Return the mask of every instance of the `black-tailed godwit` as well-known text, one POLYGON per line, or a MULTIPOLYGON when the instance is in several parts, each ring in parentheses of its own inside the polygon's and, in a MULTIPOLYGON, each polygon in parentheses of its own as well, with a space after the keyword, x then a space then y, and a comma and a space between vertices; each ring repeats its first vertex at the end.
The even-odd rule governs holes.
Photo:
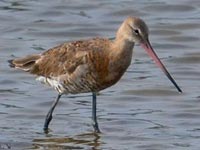
POLYGON ((178 90, 179 92, 183 92, 181 90, 164 66, 154 51, 150 43, 148 38, 149 32, 148 28, 144 21, 139 18, 135 17, 128 17, 122 24, 119 28, 116 34, 116 38, 114 40, 110 40, 105 38, 97 38, 91 39, 72 42, 67 42, 56 47, 50 49, 40 54, 31 55, 21 58, 10 60, 10 66, 21 69, 30 73, 38 76, 37 79, 43 83, 47 84, 55 89, 58 93, 57 97, 50 109, 46 117, 44 125, 44 130, 48 131, 49 124, 52 119, 52 114, 60 98, 64 94, 75 94, 82 93, 91 92, 93 100, 92 103, 92 115, 93 125, 95 132, 100 132, 97 121, 96 112, 96 93, 117 83, 131 63, 134 44, 136 43, 141 45, 152 58, 178 90))

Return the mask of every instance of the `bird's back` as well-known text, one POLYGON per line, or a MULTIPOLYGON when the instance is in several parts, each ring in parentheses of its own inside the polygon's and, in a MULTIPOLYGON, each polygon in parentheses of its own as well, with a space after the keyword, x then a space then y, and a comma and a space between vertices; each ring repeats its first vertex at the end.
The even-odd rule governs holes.
POLYGON ((70 74, 74 73, 75 70, 82 65, 88 64, 90 59, 93 59, 94 55, 97 54, 102 54, 98 56, 103 58, 103 52, 109 47, 110 41, 106 39, 95 38, 90 40, 78 41, 67 43, 62 44, 58 46, 48 50, 46 52, 42 53, 40 59, 36 62, 34 66, 30 72, 33 74, 35 74, 47 77, 57 77, 64 74, 70 74))
POLYGON ((107 39, 99 38, 95 38, 95 39, 65 43, 53 48, 48 50, 41 54, 35 55, 30 55, 24 58, 21 58, 10 61, 13 67, 19 68, 29 72, 38 76, 37 79, 44 83, 48 84, 54 88, 61 93, 78 93, 85 92, 98 91, 107 87, 109 85, 103 85, 104 80, 109 73, 108 66, 109 68, 109 54, 108 54, 110 46, 112 42, 107 39))

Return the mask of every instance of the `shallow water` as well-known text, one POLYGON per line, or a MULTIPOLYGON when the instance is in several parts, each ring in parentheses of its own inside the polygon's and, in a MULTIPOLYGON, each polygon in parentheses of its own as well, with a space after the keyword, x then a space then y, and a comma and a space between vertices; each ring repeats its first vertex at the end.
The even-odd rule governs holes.
POLYGON ((200 52, 199 48, 200 32, 200 1, 196 0, 184 0, 180 1, 164 0, 143 1, 115 0, 108 1, 104 0, 99 1, 87 0, 83 1, 79 0, 59 0, 55 1, 39 0, 1 0, 0 5, 0 85, 0 149, 7 149, 20 150, 24 149, 45 150, 80 149, 89 150, 130 150, 134 149, 145 150, 185 150, 198 150, 200 146, 200 96, 199 92, 200 66, 200 52), (49 134, 45 135, 42 130, 45 116, 53 100, 56 96, 56 92, 50 88, 42 85, 34 80, 34 76, 28 74, 22 71, 9 68, 7 60, 29 54, 43 52, 44 50, 63 42, 88 38, 96 36, 111 37, 115 37, 115 32, 123 20, 130 15, 138 16, 144 19, 149 26, 151 32, 150 36, 150 40, 155 50, 184 92, 179 94, 173 86, 163 74, 147 56, 141 47, 135 46, 134 60, 124 76, 116 85, 101 92, 98 98, 98 121, 103 134, 94 134, 91 124, 91 94, 85 94, 63 96, 54 114, 53 120, 50 126, 51 130, 49 134))

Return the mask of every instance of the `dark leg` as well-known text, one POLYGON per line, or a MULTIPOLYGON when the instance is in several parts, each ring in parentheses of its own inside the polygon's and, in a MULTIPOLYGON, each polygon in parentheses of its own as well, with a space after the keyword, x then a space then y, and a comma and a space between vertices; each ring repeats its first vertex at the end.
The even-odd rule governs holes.
POLYGON ((52 114, 59 100, 62 95, 60 94, 59 93, 56 99, 53 103, 46 117, 44 125, 44 131, 47 132, 48 132, 48 128, 49 124, 52 119, 52 114))
POLYGON ((93 125, 95 132, 100 133, 100 131, 98 125, 96 114, 96 93, 92 93, 93 100, 92 105, 92 115, 93 125))

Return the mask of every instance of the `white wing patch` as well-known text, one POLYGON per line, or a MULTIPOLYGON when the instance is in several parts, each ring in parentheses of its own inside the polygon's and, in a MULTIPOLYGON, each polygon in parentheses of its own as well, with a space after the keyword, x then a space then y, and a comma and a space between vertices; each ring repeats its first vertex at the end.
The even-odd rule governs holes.
MULTIPOLYGON (((89 65, 85 64, 77 67, 75 71, 71 74, 64 74, 57 77, 52 77, 48 78, 43 76, 38 76, 36 79, 36 80, 42 82, 40 83, 46 84, 52 87, 57 91, 60 93, 64 93, 66 94, 70 93, 73 94, 80 93, 91 92, 92 88, 91 88, 95 82, 93 78, 86 75, 89 73, 88 70, 88 66, 89 65)), ((91 72, 90 74, 92 74, 91 72)))
POLYGON ((52 87, 57 91, 60 93, 64 93, 66 90, 61 83, 57 80, 49 78, 47 78, 43 76, 40 76, 36 78, 36 80, 42 82, 40 83, 46 84, 52 87))

